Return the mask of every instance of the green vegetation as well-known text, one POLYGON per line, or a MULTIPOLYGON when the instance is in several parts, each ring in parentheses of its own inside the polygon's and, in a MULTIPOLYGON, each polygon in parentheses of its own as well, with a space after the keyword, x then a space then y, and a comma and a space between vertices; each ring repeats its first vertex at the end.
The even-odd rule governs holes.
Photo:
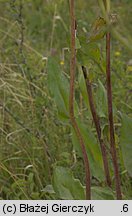
MULTIPOLYGON (((85 199, 85 190, 86 181, 83 157, 77 135, 72 126, 69 113, 70 75, 70 60, 71 56, 70 33, 70 15, 69 0, 0 0, 0 199, 85 199)), ((121 185, 122 199, 132 199, 132 98, 131 94, 132 72, 132 62, 131 55, 132 51, 131 26, 132 21, 131 14, 131 10, 132 4, 131 0, 116 0, 111 1, 111 15, 106 17, 101 4, 102 0, 94 1, 76 0, 76 18, 77 24, 76 53, 77 59, 76 63, 74 111, 77 123, 83 138, 90 165, 91 175, 91 187, 92 199, 116 199, 115 179, 109 141, 110 136, 108 122, 107 92, 106 77, 106 43, 105 36, 107 32, 111 31, 111 71, 113 102, 113 109, 115 136, 115 141, 121 185), (88 71, 87 75, 91 85, 94 102, 101 129, 101 135, 100 139, 104 141, 108 160, 111 183, 110 188, 106 182, 99 139, 92 115, 85 81, 82 69, 83 65, 88 71)))

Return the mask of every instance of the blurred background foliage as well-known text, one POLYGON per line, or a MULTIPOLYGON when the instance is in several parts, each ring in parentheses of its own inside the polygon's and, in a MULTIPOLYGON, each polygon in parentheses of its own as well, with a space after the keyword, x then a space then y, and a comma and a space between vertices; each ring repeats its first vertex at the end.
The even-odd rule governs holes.
MULTIPOLYGON (((61 185, 60 172, 65 176, 73 181, 73 177, 69 170, 67 172, 61 167, 69 167, 75 177, 79 179, 82 183, 76 182, 77 187, 80 188, 81 199, 83 198, 85 177, 84 172, 82 158, 74 151, 73 147, 74 141, 68 124, 61 121, 58 117, 58 112, 57 107, 49 91, 47 77, 47 60, 48 56, 53 56, 65 76, 69 81, 69 35, 70 29, 69 0, 0 0, 0 195, 1 199, 44 199, 71 198, 75 199, 80 197, 74 195, 75 192, 67 192, 62 186, 62 192, 58 191, 57 180, 61 185), (66 193, 66 197, 61 195, 66 193), (59 171, 56 166, 60 167, 59 171), (69 193, 73 195, 68 196, 69 193)), ((115 122, 116 132, 116 141, 119 145, 119 141, 121 122, 121 114, 124 113, 131 117, 132 106, 131 105, 132 62, 130 50, 120 41, 112 37, 112 44, 111 56, 112 68, 113 98, 116 109, 115 122)), ((88 32, 96 18, 101 15, 101 11, 98 5, 98 1, 88 0, 76 0, 76 14, 79 32, 85 31, 88 32)), ((131 39, 132 11, 132 4, 131 0, 112 0, 112 13, 117 13, 119 18, 118 29, 121 35, 127 40, 127 44, 131 39)), ((78 66, 76 80, 76 98, 79 109, 79 116, 84 123, 89 124, 92 132, 95 133, 89 110, 86 105, 79 90, 83 91, 83 83, 78 66)), ((100 85, 98 79, 105 85, 105 74, 100 71, 98 67, 91 61, 89 65, 92 76, 95 96, 96 98, 101 97, 105 100, 104 94, 98 89, 100 85)), ((124 167, 124 162, 121 163, 122 183, 124 198, 128 199, 132 197, 131 188, 131 179, 127 171, 124 167)), ((100 199, 100 192, 106 198, 111 199, 113 195, 107 190, 101 192, 94 189, 94 186, 104 187, 104 181, 97 179, 93 175, 92 180, 94 198, 100 199)), ((104 133, 108 135, 108 128, 106 116, 102 116, 102 122, 104 133)), ((103 56, 105 56, 105 41, 101 40, 99 44, 103 56)), ((104 111, 104 107, 98 112, 104 115, 104 111)), ((100 107, 96 99, 98 110, 100 107)))

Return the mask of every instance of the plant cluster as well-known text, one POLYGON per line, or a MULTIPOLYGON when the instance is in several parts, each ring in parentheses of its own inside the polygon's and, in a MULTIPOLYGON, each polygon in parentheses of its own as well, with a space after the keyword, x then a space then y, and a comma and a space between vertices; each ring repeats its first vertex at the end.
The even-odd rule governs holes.
POLYGON ((42 0, 9 0, 0 0, 0 7, 0 121, 0 199, 7 199, 128 199, 132 198, 132 162, 131 157, 132 153, 131 142, 132 121, 131 110, 131 73, 132 69, 130 56, 131 52, 131 16, 125 16, 131 7, 131 1, 111 1, 111 11, 109 5, 109 1, 96 0, 84 1, 76 0, 74 5, 74 1, 56 0, 52 1, 42 0))

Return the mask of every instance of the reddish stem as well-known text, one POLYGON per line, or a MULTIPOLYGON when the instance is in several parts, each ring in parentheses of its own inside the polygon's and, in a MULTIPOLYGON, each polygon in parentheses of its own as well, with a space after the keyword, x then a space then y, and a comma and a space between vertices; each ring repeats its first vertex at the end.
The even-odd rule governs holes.
POLYGON ((112 90, 111 77, 110 60, 110 34, 109 31, 106 35, 106 71, 107 87, 107 91, 108 109, 108 113, 109 125, 110 139, 110 143, 112 159, 114 168, 115 181, 116 187, 116 191, 117 199, 121 200, 122 199, 121 188, 120 178, 118 164, 117 159, 117 155, 115 143, 114 128, 113 115, 112 98, 112 90))
POLYGON ((109 169, 107 156, 106 147, 103 140, 101 136, 101 127, 99 118, 97 113, 96 110, 94 103, 94 101, 92 91, 91 83, 89 79, 87 74, 87 70, 86 67, 82 66, 82 68, 83 72, 86 85, 88 96, 88 97, 90 108, 92 115, 96 130, 98 138, 99 141, 102 154, 103 161, 105 174, 107 184, 110 188, 111 184, 111 181, 109 169))
POLYGON ((71 24, 71 50, 70 67, 70 91, 69 104, 69 108, 71 123, 74 129, 78 139, 79 140, 82 151, 84 163, 86 176, 86 199, 89 200, 91 199, 91 190, 90 173, 90 169, 89 162, 86 150, 85 145, 82 134, 81 133, 75 118, 74 111, 74 92, 75 76, 76 58, 75 38, 75 33, 76 29, 75 22, 74 3, 74 0, 70 0, 70 6, 71 24))

